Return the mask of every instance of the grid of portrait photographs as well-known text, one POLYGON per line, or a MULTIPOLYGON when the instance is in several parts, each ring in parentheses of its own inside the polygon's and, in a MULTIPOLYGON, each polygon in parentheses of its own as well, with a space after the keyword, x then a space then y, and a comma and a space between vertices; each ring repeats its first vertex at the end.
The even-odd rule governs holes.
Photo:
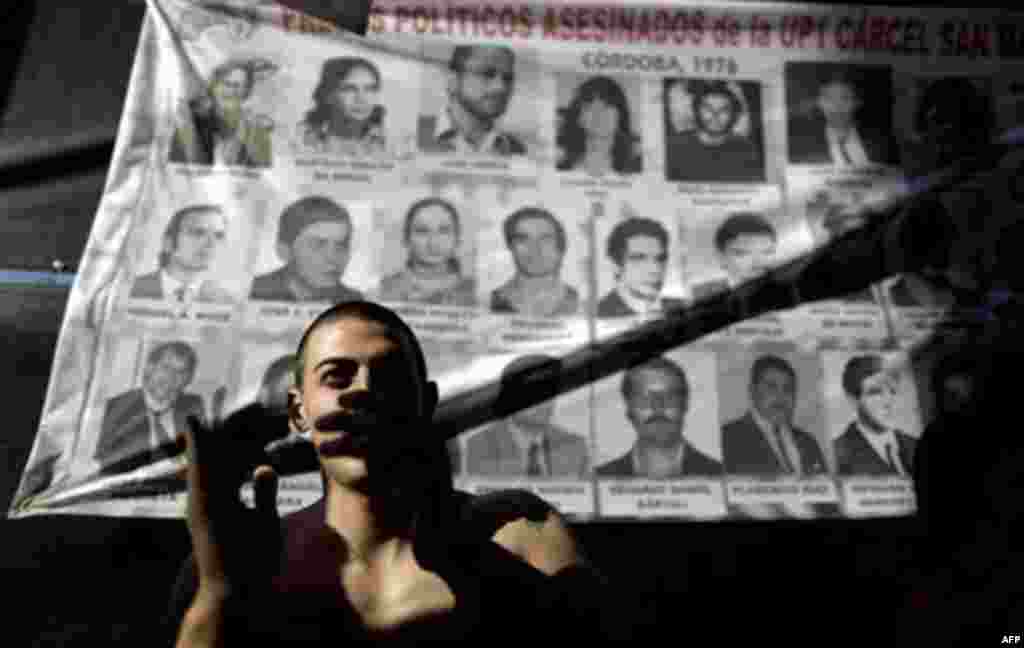
MULTIPOLYGON (((960 302, 957 270, 898 276, 851 294, 694 333, 673 348, 560 389, 533 406, 511 410, 502 399, 530 367, 570 361, 584 353, 614 355, 632 330, 688 313, 864 224, 863 207, 900 195, 906 175, 934 168, 965 143, 949 135, 965 123, 987 138, 1008 119, 993 108, 992 93, 999 80, 967 66, 963 75, 926 77, 893 64, 774 58, 743 52, 728 75, 678 64, 666 70, 584 66, 576 49, 448 36, 408 36, 401 43, 299 34, 263 23, 246 36, 211 27, 183 41, 181 72, 158 95, 152 151, 157 160, 130 211, 118 211, 119 235, 89 242, 114 270, 83 299, 97 350, 61 481, 73 485, 100 476, 137 476, 156 463, 182 460, 181 423, 190 413, 211 421, 254 401, 285 411, 294 374, 294 349, 307 323, 330 304, 355 299, 376 300, 397 312, 416 331, 443 399, 499 386, 488 421, 467 430, 448 444, 457 486, 476 493, 507 487, 532 489, 576 519, 697 519, 899 515, 913 511, 913 450, 924 426, 919 405, 919 370, 908 350, 960 302)), ((282 510, 299 508, 317 497, 321 485, 309 465, 282 489, 282 510)), ((310 442, 301 430, 285 429, 274 443, 309 460, 310 442)), ((953 210, 987 199, 984 188, 938 199, 937 207, 953 210)), ((181 493, 161 495, 145 514, 180 515, 181 493)))

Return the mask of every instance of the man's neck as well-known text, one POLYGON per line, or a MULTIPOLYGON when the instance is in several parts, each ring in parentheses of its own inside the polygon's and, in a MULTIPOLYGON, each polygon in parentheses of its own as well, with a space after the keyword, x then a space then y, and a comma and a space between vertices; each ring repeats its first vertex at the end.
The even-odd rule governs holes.
POLYGON ((561 288, 561 281, 556 274, 532 277, 517 274, 514 281, 514 284, 517 290, 521 291, 526 295, 533 295, 539 293, 550 292, 561 288))
POLYGON ((859 427, 866 432, 876 435, 881 435, 887 432, 890 428, 873 421, 862 415, 859 414, 857 419, 859 427))
POLYGON ((322 293, 335 287, 336 286, 325 287, 325 288, 313 286, 304 280, 294 267, 290 267, 287 279, 289 289, 300 299, 306 299, 315 298, 322 293))
POLYGON ((484 137, 494 128, 494 122, 490 120, 483 120, 469 112, 457 99, 453 98, 448 103, 448 114, 453 126, 464 138, 475 146, 479 146, 484 137))
POLYGON ((393 530, 389 530, 372 509, 370 497, 364 493, 336 484, 328 484, 325 513, 327 526, 337 532, 345 542, 347 554, 346 560, 366 563, 377 562, 392 562, 397 558, 408 540, 393 530))
POLYGON ((453 274, 451 265, 449 263, 433 264, 432 265, 415 263, 410 263, 408 266, 409 270, 417 277, 425 279, 441 279, 453 274))
POLYGON ((163 271, 172 278, 184 284, 191 284, 202 274, 203 270, 193 270, 172 265, 169 265, 163 268, 163 271))
POLYGON ((826 130, 828 130, 835 134, 839 138, 846 138, 853 134, 855 130, 855 125, 851 122, 850 124, 835 126, 837 125, 830 125, 826 124, 826 130))
POLYGON ((617 291, 624 302, 634 311, 640 313, 645 313, 657 309, 658 301, 658 294, 650 295, 641 295, 622 284, 617 285, 617 291))
POLYGON ((637 439, 636 444, 637 451, 642 455, 667 456, 680 451, 684 447, 685 441, 681 436, 673 440, 668 441, 665 443, 660 443, 639 439, 637 439))
POLYGON ((719 146, 725 143, 725 142, 728 137, 728 133, 724 133, 716 135, 703 131, 697 131, 697 138, 704 144, 708 146, 719 146))

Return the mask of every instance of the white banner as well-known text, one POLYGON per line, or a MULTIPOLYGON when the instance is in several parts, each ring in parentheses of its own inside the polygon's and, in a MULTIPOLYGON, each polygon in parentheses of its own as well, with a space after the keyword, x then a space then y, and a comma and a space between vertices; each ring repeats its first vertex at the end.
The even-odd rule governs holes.
MULTIPOLYGON (((513 370, 600 350, 613 354, 623 334, 672 313, 679 316, 863 225, 863 210, 913 193, 908 179, 939 169, 1018 125, 1024 112, 1024 22, 999 12, 736 3, 551 2, 547 4, 377 2, 364 39, 273 2, 149 0, 108 180, 63 323, 37 439, 9 515, 68 513, 169 517, 183 514, 181 434, 189 413, 211 420, 255 400, 278 406, 289 384, 291 355, 307 322, 333 302, 363 297, 391 306, 414 327, 445 400, 504 385, 513 370)), ((695 519, 894 515, 913 512, 914 449, 929 419, 913 349, 941 323, 977 321, 955 264, 946 275, 897 275, 862 291, 709 329, 639 366, 564 386, 556 398, 473 425, 451 442, 458 485, 474 493, 513 485, 539 492, 577 519, 695 519)), ((982 182, 974 189, 938 195, 936 204, 950 211, 1019 207, 1023 192, 982 182)), ((312 472, 282 484, 280 508, 292 511, 318 498, 321 482, 312 472)), ((278 446, 308 454, 305 438, 283 434, 278 446)), ((980 257, 966 246, 956 259, 980 257)))

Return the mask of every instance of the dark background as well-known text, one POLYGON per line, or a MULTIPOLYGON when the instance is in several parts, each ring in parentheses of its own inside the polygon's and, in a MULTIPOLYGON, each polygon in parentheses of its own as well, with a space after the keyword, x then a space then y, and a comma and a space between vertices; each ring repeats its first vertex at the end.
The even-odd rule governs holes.
MULTIPOLYGON (((1024 581, 1011 529, 974 519, 969 511, 957 508, 962 538, 948 548, 914 518, 761 523, 733 521, 714 524, 590 524, 577 528, 585 547, 628 602, 644 604, 672 638, 682 640, 700 628, 717 644, 744 645, 744 640, 821 644, 858 639, 885 646, 911 641, 920 645, 995 645, 1004 633, 1024 633, 1019 605, 1024 581)), ((100 197, 144 9, 141 0, 94 2, 39 0, 0 10, 0 269, 51 270, 55 261, 73 270, 84 247, 100 197)), ((156 631, 176 569, 190 547, 183 522, 63 516, 0 521, 0 572, 7 600, 0 640, 4 646, 148 646, 158 642, 156 631)), ((0 281, 0 327, 6 434, 0 435, 0 503, 8 507, 35 434, 68 290, 61 286, 0 281)), ((1017 353, 1016 334, 1002 335, 991 351, 1008 358, 1017 353)), ((995 432, 1013 431, 1012 419, 978 425, 995 432)), ((348 3, 342 11, 350 21, 359 14, 358 3, 348 3)), ((288 2, 315 6, 312 11, 330 11, 331 2, 288 2)), ((1002 327, 1012 332, 1015 319, 1002 327)))

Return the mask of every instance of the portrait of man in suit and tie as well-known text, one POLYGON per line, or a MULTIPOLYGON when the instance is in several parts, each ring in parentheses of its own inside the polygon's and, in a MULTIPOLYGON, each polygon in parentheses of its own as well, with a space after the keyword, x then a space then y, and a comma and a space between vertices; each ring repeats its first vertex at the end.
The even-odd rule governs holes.
POLYGON ((169 300, 178 303, 205 303, 228 304, 237 300, 235 295, 207 276, 225 243, 227 228, 226 216, 220 206, 204 204, 186 207, 177 211, 168 222, 162 236, 157 270, 135 277, 129 297, 137 298, 169 300))
POLYGON ((99 463, 101 474, 115 474, 127 472, 163 459, 175 456, 184 451, 184 434, 187 416, 193 415, 202 420, 206 419, 204 404, 199 395, 185 391, 195 375, 198 359, 196 352, 187 342, 171 341, 156 345, 149 352, 145 360, 140 387, 126 391, 108 400, 105 405, 100 434, 93 458, 99 463))
POLYGON ((737 212, 728 216, 715 231, 713 242, 720 266, 724 273, 723 277, 692 286, 690 290, 694 301, 733 289, 745 282, 759 276, 771 268, 774 262, 777 249, 777 233, 775 228, 764 215, 756 212, 737 212))
POLYGON ((723 460, 727 474, 746 475, 782 475, 798 477, 807 477, 828 472, 820 446, 813 436, 796 425, 794 418, 797 402, 798 379, 796 371, 788 361, 777 355, 765 354, 759 356, 751 366, 749 388, 750 409, 740 418, 726 423, 722 429, 723 460))
POLYGON ((665 282, 669 256, 669 234, 665 227, 656 220, 640 217, 630 217, 616 224, 607 238, 606 252, 615 269, 614 274, 616 286, 598 301, 597 316, 601 318, 610 318, 662 312, 683 306, 682 299, 662 297, 661 292, 665 282))
POLYGON ((788 142, 790 164, 815 164, 851 168, 875 165, 895 165, 898 161, 898 146, 891 132, 892 83, 890 69, 878 66, 856 66, 826 63, 791 63, 787 66, 788 142), (813 95, 807 96, 806 87, 816 88, 813 95))
POLYGON ((529 388, 524 384, 523 373, 541 366, 558 368, 559 362, 555 357, 541 355, 527 355, 514 360, 503 368, 497 410, 505 417, 471 437, 466 444, 465 468, 467 474, 473 476, 547 478, 586 478, 590 470, 589 453, 586 439, 554 423, 553 419, 556 409, 557 391, 546 394, 547 398, 533 406, 509 413, 507 403, 517 392, 529 388))
POLYGON ((491 292, 490 311, 497 313, 510 313, 538 317, 556 317, 576 314, 580 308, 579 292, 561 279, 562 267, 569 241, 563 225, 548 209, 530 206, 521 208, 508 216, 503 223, 504 239, 515 265, 515 275, 491 292))
POLYGON ((626 417, 636 433, 636 442, 625 454, 595 468, 595 475, 605 478, 632 478, 668 479, 690 477, 716 477, 722 474, 722 464, 698 450, 684 438, 684 429, 690 404, 690 385, 684 369, 665 357, 656 357, 624 372, 620 388, 626 409, 626 417))
POLYGON ((900 381, 885 364, 881 356, 870 354, 853 356, 846 363, 842 373, 842 387, 857 416, 833 442, 838 473, 842 475, 899 476, 908 477, 912 475, 916 439, 895 427, 895 418, 900 390, 900 381))
POLYGON ((301 302, 313 301, 336 302, 362 299, 362 293, 346 285, 342 278, 350 260, 353 225, 349 212, 330 198, 316 195, 296 200, 281 213, 275 248, 277 255, 285 265, 274 271, 254 278, 250 293, 250 299, 301 302))
POLYGON ((447 105, 438 115, 420 115, 417 135, 420 151, 427 153, 448 153, 481 154, 505 156, 526 154, 528 148, 516 134, 503 131, 499 123, 506 112, 516 84, 515 54, 510 47, 485 45, 456 45, 450 57, 447 73, 447 105))

